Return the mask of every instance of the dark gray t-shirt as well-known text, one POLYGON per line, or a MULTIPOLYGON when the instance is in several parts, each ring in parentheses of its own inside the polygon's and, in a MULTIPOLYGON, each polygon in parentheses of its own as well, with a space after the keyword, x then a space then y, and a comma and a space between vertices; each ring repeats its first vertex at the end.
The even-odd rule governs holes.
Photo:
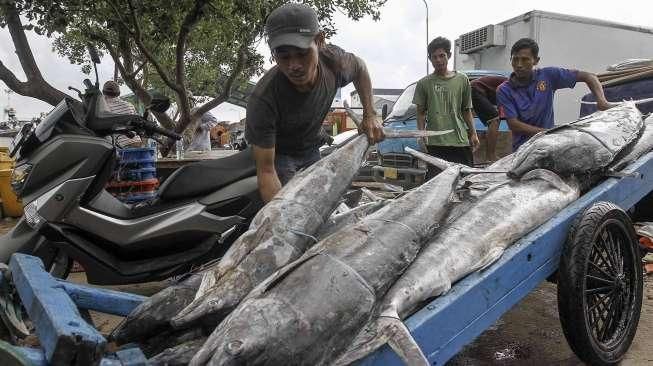
POLYGON ((299 93, 277 66, 271 69, 260 79, 248 101, 247 110, 245 136, 249 143, 264 148, 275 148, 276 153, 288 155, 301 155, 320 146, 319 132, 323 121, 331 106, 338 88, 349 84, 357 74, 359 65, 356 56, 334 45, 328 45, 319 52, 319 74, 317 83, 311 91, 299 93))

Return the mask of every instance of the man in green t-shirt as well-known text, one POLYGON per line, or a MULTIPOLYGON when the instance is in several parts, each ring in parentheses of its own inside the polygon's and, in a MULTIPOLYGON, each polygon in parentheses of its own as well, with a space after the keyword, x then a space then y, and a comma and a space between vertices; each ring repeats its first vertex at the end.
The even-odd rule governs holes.
MULTIPOLYGON (((429 59, 434 67, 434 72, 418 81, 416 87, 413 102, 417 107, 417 129, 440 130, 447 130, 452 129, 453 133, 430 137, 425 141, 427 153, 451 162, 473 165, 473 152, 480 146, 473 121, 471 91, 469 80, 465 74, 454 71, 448 70, 448 62, 451 55, 451 42, 443 37, 438 37, 429 43, 427 50, 429 59)), ((438 171, 429 167, 427 178, 434 176, 438 171)))

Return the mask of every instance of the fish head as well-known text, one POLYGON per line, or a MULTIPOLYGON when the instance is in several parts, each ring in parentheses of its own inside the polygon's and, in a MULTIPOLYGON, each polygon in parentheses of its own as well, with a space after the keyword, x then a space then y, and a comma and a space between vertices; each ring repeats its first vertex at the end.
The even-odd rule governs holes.
POLYGON ((296 325, 298 324, 296 314, 289 305, 272 298, 257 298, 245 300, 219 327, 218 334, 212 335, 210 339, 218 343, 211 346, 214 350, 211 360, 211 365, 222 366, 228 366, 258 364, 275 364, 292 356, 291 347, 297 338, 296 325))
POLYGON ((535 143, 530 145, 524 150, 520 150, 517 158, 512 167, 507 174, 512 178, 516 178, 520 177, 531 170, 539 168, 549 169, 553 167, 553 162, 551 156, 551 146, 545 143, 535 143), (522 158, 518 159, 520 155, 522 158))

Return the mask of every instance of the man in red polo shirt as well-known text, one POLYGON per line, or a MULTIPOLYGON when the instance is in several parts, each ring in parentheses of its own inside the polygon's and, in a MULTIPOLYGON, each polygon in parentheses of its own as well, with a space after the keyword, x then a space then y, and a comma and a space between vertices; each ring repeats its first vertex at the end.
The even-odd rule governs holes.
POLYGON ((470 82, 471 86, 471 93, 473 108, 480 121, 487 127, 486 142, 486 161, 493 161, 497 160, 496 151, 496 146, 500 121, 497 107, 496 88, 508 79, 502 76, 493 76, 491 75, 478 78, 470 82))

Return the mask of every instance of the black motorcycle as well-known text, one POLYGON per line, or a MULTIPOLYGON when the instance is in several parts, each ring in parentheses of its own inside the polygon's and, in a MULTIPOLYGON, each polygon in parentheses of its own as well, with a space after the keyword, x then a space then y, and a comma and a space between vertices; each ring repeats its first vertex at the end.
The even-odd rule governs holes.
MULTIPOLYGON (((262 204, 258 193, 255 167, 251 152, 247 149, 225 158, 194 163, 180 167, 163 182, 154 199, 136 204, 123 203, 105 190, 117 163, 116 146, 106 136, 138 133, 148 136, 165 136, 178 140, 180 135, 159 127, 144 116, 112 114, 106 111, 96 73, 96 83, 84 79, 85 93, 78 92, 82 102, 67 98, 58 104, 37 126, 25 125, 14 139, 11 150, 17 161, 12 178, 12 187, 24 204, 24 215, 13 229, 0 239, 0 261, 6 263, 14 252, 28 253, 40 257, 49 271, 56 277, 66 277, 74 260, 84 266, 89 284, 122 284, 158 280, 186 272, 192 268, 220 256, 245 229, 262 204)), ((166 98, 155 98, 149 108, 163 113, 170 105, 166 98)), ((96 64, 100 60, 91 53, 96 64)))

